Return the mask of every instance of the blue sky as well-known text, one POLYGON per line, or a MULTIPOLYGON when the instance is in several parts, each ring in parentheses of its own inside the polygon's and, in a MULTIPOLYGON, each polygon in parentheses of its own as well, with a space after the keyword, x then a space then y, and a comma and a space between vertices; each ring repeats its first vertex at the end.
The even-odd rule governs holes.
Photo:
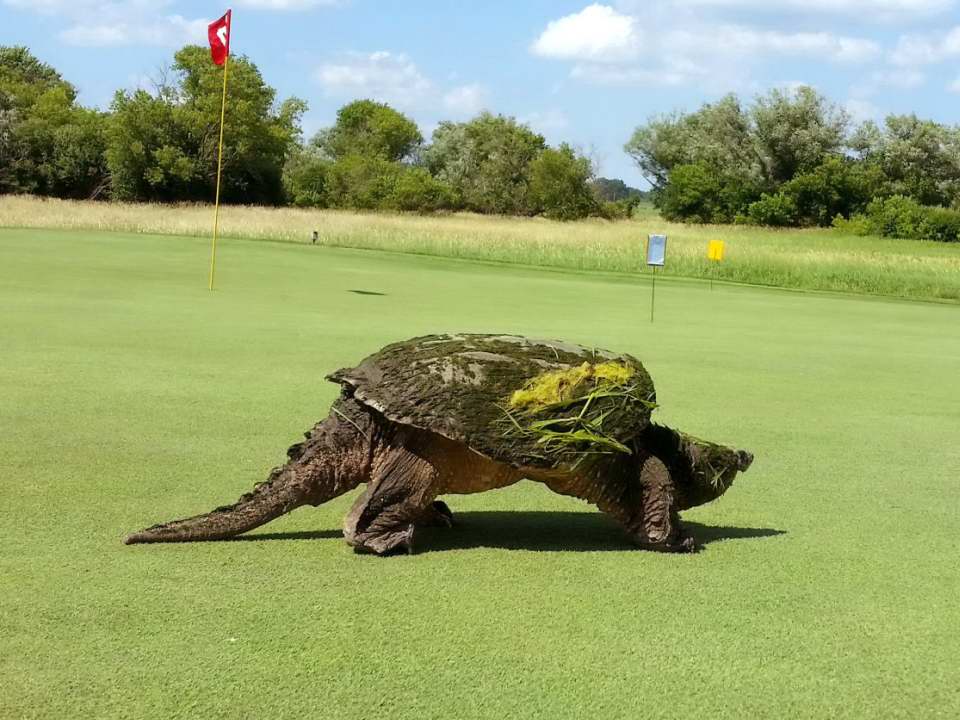
MULTIPOLYGON (((232 50, 252 58, 281 97, 297 94, 311 105, 304 124, 307 135, 332 122, 338 106, 359 96, 385 100, 415 119, 427 135, 440 119, 466 119, 482 109, 512 115, 544 133, 550 142, 569 141, 592 155, 602 174, 640 185, 641 178, 621 149, 634 127, 654 113, 694 108, 731 90, 746 98, 774 86, 812 85, 846 108, 857 120, 911 112, 952 124, 960 122, 960 0, 610 0, 606 3, 529 0, 471 2, 442 0, 235 0, 232 50)), ((77 86, 84 104, 106 107, 115 89, 147 86, 176 48, 188 42, 205 43, 205 24, 225 11, 226 4, 169 0, 0 0, 0 44, 25 44, 77 86)))

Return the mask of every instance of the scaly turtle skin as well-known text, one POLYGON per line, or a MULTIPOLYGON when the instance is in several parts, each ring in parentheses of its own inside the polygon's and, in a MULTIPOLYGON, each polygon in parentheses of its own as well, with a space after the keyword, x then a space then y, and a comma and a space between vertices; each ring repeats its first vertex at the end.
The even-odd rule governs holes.
POLYGON ((452 515, 440 495, 473 493, 507 486, 525 478, 545 484, 556 492, 584 499, 615 518, 640 547, 664 551, 693 551, 697 544, 682 528, 677 512, 718 498, 752 462, 752 454, 716 445, 649 422, 656 398, 651 378, 636 357, 555 341, 539 341, 515 335, 431 335, 387 346, 353 368, 339 370, 328 377, 343 388, 329 415, 288 450, 289 461, 236 503, 202 515, 154 526, 126 537, 127 544, 222 539, 245 532, 303 505, 318 505, 366 483, 345 521, 345 539, 358 550, 382 554, 411 549, 417 525, 452 525, 452 515))

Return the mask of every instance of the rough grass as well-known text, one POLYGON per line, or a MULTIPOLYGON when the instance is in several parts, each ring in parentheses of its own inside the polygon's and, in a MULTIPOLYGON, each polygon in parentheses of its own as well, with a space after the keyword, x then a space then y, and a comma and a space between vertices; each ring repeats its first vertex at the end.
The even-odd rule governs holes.
MULTIPOLYGON (((309 243, 315 229, 322 245, 380 250, 571 269, 629 273, 650 272, 643 263, 646 234, 665 231, 669 237, 665 274, 789 288, 850 292, 919 299, 960 300, 960 244, 859 237, 830 230, 777 230, 737 226, 691 226, 665 222, 649 207, 634 221, 609 222, 601 220, 561 223, 538 218, 507 218, 460 214, 440 217, 252 207, 228 207, 221 212, 222 231, 227 237, 309 243), (717 238, 727 241, 726 259, 718 265, 706 260, 707 241, 717 238)), ((114 203, 93 203, 0 196, 0 227, 21 227, 124 231, 196 236, 210 236, 213 208, 205 205, 170 206, 114 203)))
POLYGON ((0 468, 0 718, 29 718, 393 718, 947 718, 960 716, 960 580, 956 566, 960 416, 960 309, 951 306, 704 285, 674 280, 657 283, 657 323, 647 321, 648 286, 642 282, 378 253, 239 241, 223 243, 219 291, 206 291, 207 242, 191 238, 3 230, 0 234, 0 468), (337 389, 321 379, 324 372, 354 362, 390 340, 447 330, 516 332, 558 337, 635 353, 653 373, 662 407, 654 416, 698 436, 753 450, 756 463, 720 501, 685 514, 706 551, 690 558, 631 550, 616 527, 586 506, 530 484, 473 496, 447 498, 462 525, 421 537, 421 555, 388 559, 354 555, 338 535, 351 496, 282 518, 239 542, 123 547, 124 532, 233 501, 283 459, 283 450, 326 410, 337 389))

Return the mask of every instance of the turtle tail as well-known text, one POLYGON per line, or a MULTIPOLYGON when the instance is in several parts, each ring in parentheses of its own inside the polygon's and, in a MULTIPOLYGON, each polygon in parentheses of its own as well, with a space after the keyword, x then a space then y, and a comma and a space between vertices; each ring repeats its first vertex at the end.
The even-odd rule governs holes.
POLYGON ((124 540, 125 544, 219 540, 235 536, 260 526, 307 503, 309 499, 309 493, 304 483, 298 480, 292 468, 288 465, 274 470, 266 482, 259 483, 251 492, 244 494, 235 504, 219 507, 208 513, 156 525, 126 536, 124 540))

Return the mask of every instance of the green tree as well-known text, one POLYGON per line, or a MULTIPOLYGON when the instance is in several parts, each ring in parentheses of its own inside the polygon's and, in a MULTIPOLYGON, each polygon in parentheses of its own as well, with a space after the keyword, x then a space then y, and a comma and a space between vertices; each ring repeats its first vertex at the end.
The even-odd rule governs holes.
POLYGON ((762 167, 754 146, 750 116, 742 109, 739 99, 731 94, 715 103, 706 104, 699 110, 691 114, 676 113, 654 117, 636 129, 624 149, 631 156, 646 179, 657 189, 663 189, 668 182, 671 171, 681 165, 698 165, 718 174, 739 176, 754 185, 762 174, 762 167))
POLYGON ((312 143, 332 159, 337 160, 351 155, 380 158, 389 161, 399 161, 409 157, 423 141, 422 135, 414 122, 388 105, 370 100, 357 100, 340 108, 335 125, 318 133, 312 143))
POLYGON ((647 197, 647 193, 636 188, 628 186, 622 179, 616 179, 597 177, 590 180, 590 185, 595 197, 601 202, 615 202, 630 199, 635 199, 639 202, 647 197))
POLYGON ((716 172, 705 164, 686 164, 677 166, 672 169, 662 190, 657 193, 657 205, 666 220, 688 220, 692 222, 706 223, 717 222, 724 213, 721 200, 722 187, 716 172))
POLYGON ((750 224, 781 227, 798 225, 798 210, 794 199, 781 191, 773 194, 763 193, 760 199, 750 204, 747 208, 746 215, 737 220, 745 221, 750 224))
POLYGON ((510 117, 496 116, 486 112, 466 123, 442 122, 433 134, 431 145, 423 151, 422 161, 432 175, 451 187, 464 207, 470 210, 483 213, 526 215, 536 214, 536 205, 530 193, 530 165, 546 147, 544 138, 510 117))
POLYGON ((107 177, 104 157, 104 118, 102 114, 79 106, 76 102, 76 91, 55 69, 34 57, 26 47, 0 47, 0 192, 23 192, 64 197, 84 198, 97 196, 105 190, 107 177))
POLYGON ((421 167, 404 167, 403 171, 396 177, 393 191, 387 201, 390 209, 425 213, 455 208, 456 198, 451 188, 446 184, 430 175, 426 169, 421 167))
POLYGON ((561 220, 572 220, 586 217, 597 212, 599 208, 589 183, 593 173, 590 161, 585 157, 577 155, 569 145, 563 144, 557 149, 546 148, 530 163, 530 190, 532 201, 537 210, 549 218, 561 220))
POLYGON ((330 165, 326 177, 326 196, 330 207, 366 210, 386 209, 390 207, 398 178, 405 168, 401 164, 377 156, 349 155, 339 159, 330 165))
POLYGON ((782 185, 780 192, 791 199, 795 210, 795 217, 798 224, 829 226, 836 216, 848 217, 852 214, 862 211, 882 187, 884 180, 879 167, 873 164, 834 156, 828 158, 808 173, 799 174, 782 185))
POLYGON ((283 181, 287 202, 299 207, 326 207, 328 202, 326 192, 326 183, 331 164, 314 146, 297 146, 290 154, 284 167, 283 181))
POLYGON ((179 121, 175 103, 165 97, 152 95, 142 89, 131 93, 119 90, 114 98, 107 136, 106 158, 111 172, 113 197, 122 200, 171 201, 188 199, 209 200, 210 196, 204 176, 204 166, 184 124, 179 121))
MULTIPOLYGON (((114 98, 108 138, 107 159, 111 171, 115 196, 124 199, 159 200, 209 200, 213 198, 216 178, 222 80, 222 70, 210 63, 208 49, 189 45, 176 53, 171 80, 152 95, 142 90, 131 93, 119 91, 114 98)), ((299 122, 306 105, 295 97, 275 105, 275 91, 265 83, 257 67, 244 56, 231 59, 226 118, 224 126, 222 201, 277 204, 284 199, 282 173, 287 154, 293 150, 299 137, 299 122)))
POLYGON ((960 129, 947 127, 929 120, 921 120, 916 115, 887 116, 882 130, 869 126, 859 131, 857 135, 864 159, 879 164, 886 179, 885 195, 901 195, 912 198, 925 205, 949 205, 960 200, 960 129))
POLYGON ((753 129, 753 143, 762 162, 765 178, 776 186, 787 181, 799 173, 811 170, 831 155, 839 154, 844 148, 849 119, 847 114, 813 89, 805 86, 790 92, 774 88, 765 96, 758 97, 750 111, 753 129))

